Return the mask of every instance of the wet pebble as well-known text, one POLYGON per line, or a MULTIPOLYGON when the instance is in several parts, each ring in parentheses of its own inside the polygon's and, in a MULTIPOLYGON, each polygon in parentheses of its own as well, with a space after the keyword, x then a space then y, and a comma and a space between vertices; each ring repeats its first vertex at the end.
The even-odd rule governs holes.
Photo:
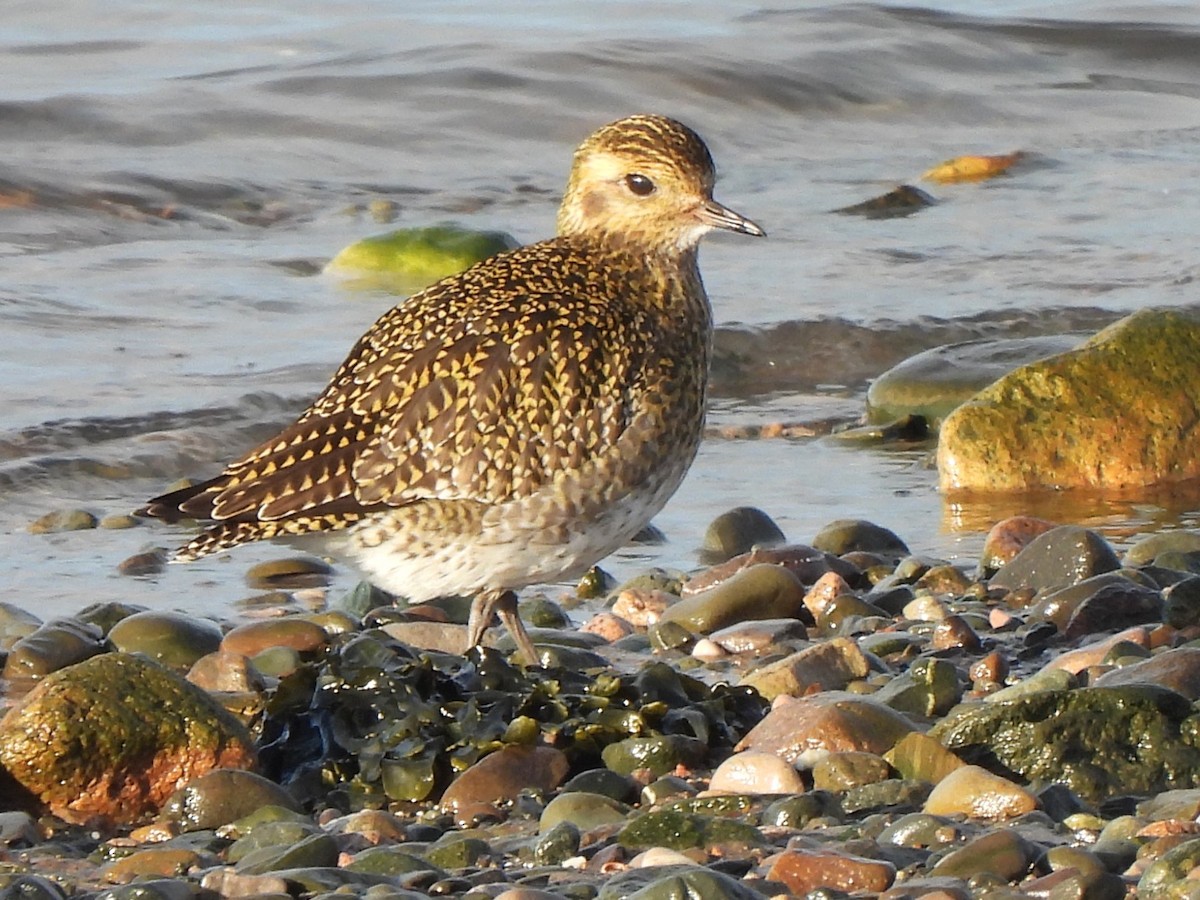
POLYGON ((222 639, 221 628, 212 622, 169 611, 147 610, 121 619, 110 631, 107 638, 114 648, 125 653, 141 653, 177 670, 186 671, 201 657, 218 649, 222 639))
POLYGON ((971 878, 986 874, 992 875, 1003 881, 1016 881, 1027 873, 1041 852, 1037 845, 1023 837, 1014 828, 988 832, 951 851, 940 858, 932 868, 932 875, 971 878))
POLYGON ((884 759, 906 779, 938 784, 951 772, 965 764, 961 760, 936 740, 924 734, 915 731, 906 735, 884 754, 884 759))
POLYGON ((497 803, 513 800, 526 787, 548 792, 563 782, 568 772, 568 761, 561 751, 548 747, 527 747, 510 745, 486 756, 458 776, 442 796, 441 806, 462 822, 469 822, 479 815, 493 814, 497 803))
POLYGON ((1200 532, 1182 530, 1157 533, 1141 538, 1126 549, 1123 558, 1126 565, 1133 566, 1143 566, 1151 564, 1164 553, 1180 553, 1184 554, 1200 552, 1200 532))
POLYGON ((827 524, 812 541, 812 546, 839 557, 852 552, 877 554, 884 558, 892 558, 894 562, 908 555, 910 551, 904 541, 891 530, 865 520, 842 519, 827 524))
MULTIPOLYGON (((546 805, 540 817, 538 827, 539 832, 546 833, 564 823, 569 823, 582 833, 607 825, 624 823, 628 815, 628 806, 604 795, 578 791, 559 794, 546 805)), ((575 849, 578 850, 578 835, 575 849)))
POLYGON ((32 534, 45 534, 94 529, 98 524, 98 518, 92 513, 86 510, 77 509, 55 511, 45 514, 32 522, 28 527, 28 531, 32 534))
POLYGON ((6 601, 0 601, 0 649, 8 649, 19 640, 35 632, 43 624, 41 618, 32 613, 6 601))
POLYGON ((1104 538, 1094 531, 1073 525, 1061 525, 1036 536, 1010 561, 999 569, 989 582, 991 587, 1011 590, 1024 588, 1039 591, 1057 590, 1080 582, 1091 577, 1120 568, 1120 563, 1114 551, 1104 538))
POLYGON ((165 570, 168 560, 168 552, 160 547, 145 551, 140 552, 128 557, 118 564, 118 572, 123 575, 135 577, 160 574, 165 570))
POLYGON ((248 659, 241 654, 224 651, 216 651, 199 658, 189 671, 187 677, 190 682, 209 692, 262 692, 265 688, 265 683, 261 673, 251 665, 248 659))
POLYGON ((869 698, 833 691, 815 694, 776 705, 766 717, 739 742, 736 749, 754 749, 775 753, 794 765, 809 769, 830 751, 861 750, 882 754, 887 751, 903 736, 914 730, 912 724, 901 714, 869 698))
POLYGON ((1140 662, 1136 662, 1108 672, 1100 676, 1095 683, 1097 687, 1139 684, 1156 684, 1169 689, 1193 701, 1200 699, 1200 647, 1185 646, 1166 650, 1140 662))
POLYGON ((612 614, 637 628, 646 628, 658 622, 666 610, 679 599, 676 595, 657 589, 649 589, 627 588, 618 594, 611 609, 612 614))
POLYGON ((974 652, 979 650, 981 646, 981 641, 979 636, 964 617, 957 615, 948 615, 937 624, 931 632, 930 643, 931 649, 935 650, 961 649, 974 652))
POLYGON ((733 755, 720 764, 714 772, 709 785, 710 791, 740 794, 795 794, 803 792, 805 788, 803 780, 794 767, 775 754, 763 751, 747 750, 733 755))
POLYGON ((852 893, 879 893, 890 887, 896 876, 895 866, 885 861, 865 858, 835 851, 819 850, 789 849, 769 861, 768 878, 782 883, 795 895, 807 895, 819 889, 830 889, 852 893))
POLYGON ((702 545, 702 557, 710 564, 723 562, 758 547, 768 547, 783 543, 786 539, 782 531, 769 515, 756 507, 738 507, 716 517, 707 528, 702 545))
POLYGON ((656 735, 647 737, 632 737, 610 744, 603 749, 602 758, 608 768, 621 774, 628 775, 641 770, 646 770, 656 776, 670 772, 681 766, 697 765, 705 757, 706 747, 698 739, 681 735, 656 735))
POLYGON ((949 816, 959 814, 972 818, 999 819, 1014 818, 1029 812, 1037 807, 1037 800, 1029 791, 978 766, 966 765, 949 772, 934 788, 925 803, 924 812, 932 815, 949 816))
POLYGON ((660 617, 660 622, 673 622, 683 625, 693 632, 707 634, 718 629, 749 619, 795 618, 803 608, 804 589, 799 580, 783 567, 767 564, 759 564, 746 569, 730 579, 707 591, 684 598, 666 609, 660 617))
POLYGON ((754 620, 737 623, 714 631, 710 636, 712 641, 719 645, 726 652, 735 654, 752 653, 760 654, 772 649, 804 641, 808 636, 807 628, 801 620, 791 618, 754 620))
POLYGON ((1035 538, 1056 527, 1056 523, 1035 517, 1022 515, 1009 517, 995 524, 987 533, 979 563, 980 572, 984 575, 991 575, 1011 561, 1035 538))
POLYGON ((74 619, 58 619, 41 626, 35 631, 17 641, 10 650, 3 668, 3 677, 10 680, 38 679, 67 666, 83 661, 101 652, 103 648, 103 635, 99 627, 74 619))
POLYGON ((177 824, 183 831, 201 831, 226 825, 268 807, 279 807, 286 810, 298 810, 299 806, 291 795, 279 785, 253 772, 235 769, 219 769, 195 778, 171 795, 162 808, 161 821, 177 824))
POLYGON ((823 616, 825 610, 834 599, 840 596, 851 593, 850 585, 839 574, 832 572, 824 573, 809 589, 803 599, 804 606, 815 619, 823 616))
POLYGON ((141 520, 136 516, 129 514, 109 514, 100 519, 98 527, 111 530, 123 530, 141 526, 141 520))
POLYGON ((328 644, 328 634, 323 628, 306 619, 293 616, 286 616, 276 619, 253 622, 240 625, 225 634, 220 642, 220 649, 225 652, 251 657, 273 648, 287 648, 302 654, 319 652, 328 644))
POLYGON ((164 847, 142 849, 105 866, 101 873, 107 882, 117 884, 125 884, 135 880, 142 880, 156 876, 165 877, 184 874, 191 868, 215 864, 216 858, 211 856, 207 859, 193 850, 164 847))
POLYGON ((631 623, 618 615, 611 613, 598 613, 582 625, 579 630, 583 633, 597 635, 609 644, 634 633, 635 629, 631 623))
POLYGON ((856 643, 848 638, 835 638, 802 649, 782 659, 767 664, 746 674, 740 683, 754 688, 770 701, 781 695, 800 696, 813 691, 825 691, 845 688, 852 680, 864 678, 870 670, 870 663, 856 643))
POLYGON ((246 571, 245 580, 250 587, 261 589, 276 589, 303 588, 328 584, 332 575, 332 567, 322 560, 312 557, 302 556, 266 561, 252 566, 246 571))
POLYGON ((842 751, 829 754, 815 764, 812 771, 813 788, 820 790, 826 790, 834 792, 844 792, 860 786, 884 781, 892 776, 891 766, 884 758, 873 753, 858 751, 842 751))

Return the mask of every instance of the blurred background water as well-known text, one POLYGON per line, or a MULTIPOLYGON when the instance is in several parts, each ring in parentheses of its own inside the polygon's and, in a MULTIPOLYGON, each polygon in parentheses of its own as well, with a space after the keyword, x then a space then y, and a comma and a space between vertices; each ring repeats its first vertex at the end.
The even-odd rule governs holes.
MULTIPOLYGON (((80 506, 101 514, 127 512, 180 476, 204 476, 284 423, 317 391, 363 329, 397 299, 382 292, 352 291, 318 271, 346 243, 391 228, 441 223, 508 231, 524 242, 548 237, 573 148, 598 125, 636 111, 664 112, 690 123, 708 140, 721 171, 717 197, 765 226, 769 241, 716 235, 700 256, 726 355, 741 354, 741 369, 715 371, 711 423, 716 427, 856 417, 870 379, 907 354, 955 339, 1093 330, 1140 306, 1195 304, 1200 207, 1200 7, 1170 3, 992 3, 986 16, 967 0, 907 6, 853 3, 571 2, 496 3, 268 0, 241 8, 140 0, 8 4, 0 26, 0 576, 8 600, 50 616, 105 598, 218 613, 245 595, 245 564, 287 551, 260 546, 139 580, 114 574, 118 561, 148 546, 179 543, 181 527, 28 535, 28 522, 49 509, 80 506), (873 220, 829 213, 886 191, 950 156, 1021 149, 1033 156, 1017 173, 987 183, 926 187, 940 203, 907 219, 873 220), (365 211, 377 199, 396 203, 397 221, 382 226, 365 211)), ((1167 493, 1128 501, 1058 496, 967 506, 943 501, 923 450, 862 450, 813 439, 710 439, 679 494, 656 521, 668 543, 624 552, 608 566, 623 575, 652 563, 691 568, 707 521, 732 505, 760 505, 798 542, 835 517, 866 517, 896 530, 916 551, 963 561, 978 553, 983 531, 1000 516, 1021 510, 1100 527, 1114 540, 1197 523, 1196 503, 1167 493)))

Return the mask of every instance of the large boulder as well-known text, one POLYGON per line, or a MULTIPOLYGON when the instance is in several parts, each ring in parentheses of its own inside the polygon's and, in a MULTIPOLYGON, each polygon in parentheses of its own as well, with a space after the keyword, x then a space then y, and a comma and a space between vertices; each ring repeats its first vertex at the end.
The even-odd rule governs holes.
POLYGON ((1059 691, 1049 690, 996 702, 963 704, 937 723, 929 733, 965 761, 977 763, 1007 777, 1019 776, 1033 783, 1061 782, 1080 796, 1094 802, 1121 793, 1151 794, 1169 790, 1200 787, 1200 747, 1196 746, 1200 728, 1200 715, 1185 697, 1156 685, 1146 683, 1059 691))
POLYGON ((59 817, 78 824, 95 819, 113 823, 134 823, 156 812, 177 789, 215 768, 247 769, 255 766, 255 752, 248 731, 213 699, 179 675, 143 657, 110 652, 50 674, 0 721, 0 763, 9 779, 59 817))
POLYGON ((1200 478, 1200 378, 1196 378, 1200 349, 1200 316, 1179 310, 1145 309, 1114 323, 1074 350, 1023 367, 1002 378, 953 411, 942 424, 938 449, 938 465, 942 490, 1007 491, 1054 488, 1121 488, 1200 478))

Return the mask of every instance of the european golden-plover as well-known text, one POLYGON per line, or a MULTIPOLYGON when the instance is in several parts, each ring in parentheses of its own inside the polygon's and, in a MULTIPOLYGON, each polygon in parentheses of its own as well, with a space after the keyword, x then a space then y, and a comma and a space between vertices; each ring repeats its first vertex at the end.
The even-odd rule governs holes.
POLYGON ((236 461, 215 478, 152 499, 142 513, 170 521, 190 516, 210 524, 175 557, 186 561, 252 541, 282 537, 346 560, 380 587, 416 603, 452 594, 473 595, 467 646, 477 646, 497 613, 530 664, 540 659, 517 613, 516 589, 575 576, 629 541, 671 498, 694 459, 702 434, 712 326, 710 307, 697 266, 697 242, 712 228, 763 236, 761 227, 713 200, 714 164, 705 143, 691 129, 667 117, 637 114, 602 127, 578 148, 558 216, 556 237, 490 258, 424 289, 386 312, 358 341, 327 387, 293 425, 236 461))

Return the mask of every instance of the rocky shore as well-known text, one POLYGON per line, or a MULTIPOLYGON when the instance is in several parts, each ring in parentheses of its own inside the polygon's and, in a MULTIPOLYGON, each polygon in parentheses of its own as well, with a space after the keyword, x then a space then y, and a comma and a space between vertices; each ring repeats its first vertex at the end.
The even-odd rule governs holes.
POLYGON ((0 727, 5 803, 0 818, 0 896, 44 898, 266 896, 617 898, 844 896, 1200 897, 1200 534, 1158 535, 1118 552, 1094 531, 1021 517, 996 524, 977 568, 911 555, 900 536, 869 522, 841 521, 796 545, 757 510, 738 509, 713 522, 705 550, 712 566, 691 574, 651 571, 621 586, 596 569, 570 594, 527 597, 522 608, 542 655, 539 668, 513 666, 506 643, 463 658, 463 603, 406 608, 364 585, 346 597, 328 596, 320 560, 286 559, 249 577, 274 589, 249 599, 237 621, 220 622, 105 603, 50 623, 7 603, 0 610, 9 710, 0 727))

